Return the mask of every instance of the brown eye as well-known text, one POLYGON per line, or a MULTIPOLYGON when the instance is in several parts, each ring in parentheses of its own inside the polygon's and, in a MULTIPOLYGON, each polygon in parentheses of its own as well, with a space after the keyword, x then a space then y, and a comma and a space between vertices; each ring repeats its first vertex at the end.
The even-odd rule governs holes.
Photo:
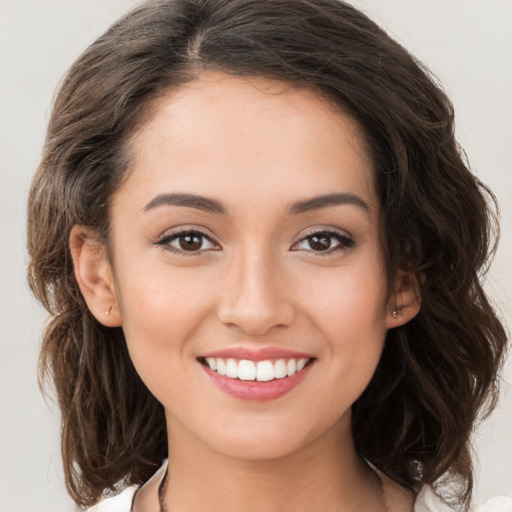
POLYGON ((214 243, 211 238, 202 232, 188 229, 175 232, 164 236, 153 243, 169 251, 177 254, 190 256, 201 255, 205 252, 211 250, 215 250, 218 248, 218 244, 214 243))
POLYGON ((299 250, 304 250, 321 255, 328 255, 341 250, 345 250, 355 245, 354 240, 347 235, 332 231, 318 231, 305 237, 296 244, 299 250))
POLYGON ((310 246, 313 250, 322 251, 331 248, 331 236, 325 235, 313 235, 308 237, 310 246))
POLYGON ((195 251, 200 249, 202 244, 202 237, 195 234, 189 234, 185 235, 181 235, 178 239, 180 248, 186 251, 195 251))

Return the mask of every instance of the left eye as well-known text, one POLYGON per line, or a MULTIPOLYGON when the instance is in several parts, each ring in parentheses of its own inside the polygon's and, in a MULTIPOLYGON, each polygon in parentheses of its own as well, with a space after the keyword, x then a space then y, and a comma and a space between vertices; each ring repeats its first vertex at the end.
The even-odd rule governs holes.
POLYGON ((305 237, 294 246, 299 246, 299 250, 309 250, 318 253, 325 253, 329 254, 334 251, 341 250, 354 246, 354 241, 348 236, 336 232, 328 231, 318 231, 305 237))

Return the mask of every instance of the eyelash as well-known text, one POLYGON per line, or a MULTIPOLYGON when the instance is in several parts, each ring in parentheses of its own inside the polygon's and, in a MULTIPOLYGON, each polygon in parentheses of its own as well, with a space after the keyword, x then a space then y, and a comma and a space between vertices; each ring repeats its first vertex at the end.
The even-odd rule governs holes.
POLYGON ((209 240, 212 243, 219 245, 217 241, 210 236, 200 231, 194 229, 186 228, 184 229, 180 229, 167 234, 151 243, 154 245, 159 246, 171 252, 184 256, 196 256, 203 255, 196 251, 186 251, 182 249, 178 249, 172 246, 171 242, 187 235, 205 239, 209 240))
MULTIPOLYGON (((162 248, 169 251, 186 257, 203 256, 202 250, 192 251, 186 251, 172 246, 170 243, 186 235, 209 240, 212 243, 219 245, 217 241, 210 236, 202 232, 195 229, 185 228, 169 233, 151 243, 162 248)), ((326 230, 318 230, 308 233, 293 245, 296 245, 315 236, 333 238, 339 242, 340 246, 331 247, 327 250, 323 251, 310 251, 317 257, 323 257, 341 250, 347 250, 355 245, 354 240, 349 236, 334 231, 326 230)))
POLYGON ((327 250, 323 251, 310 251, 317 257, 322 257, 327 256, 339 251, 345 251, 355 246, 355 242, 350 236, 334 231, 324 229, 322 230, 314 230, 305 234, 294 246, 298 244, 315 236, 322 237, 334 238, 339 242, 338 246, 331 247, 327 250))

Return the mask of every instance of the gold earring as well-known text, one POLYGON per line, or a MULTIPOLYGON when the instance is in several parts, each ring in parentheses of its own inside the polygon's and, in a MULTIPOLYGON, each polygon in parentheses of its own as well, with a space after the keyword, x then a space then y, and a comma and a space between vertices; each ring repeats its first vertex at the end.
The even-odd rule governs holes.
POLYGON ((112 308, 112 304, 107 311, 105 313, 106 316, 109 316, 111 312, 112 308))

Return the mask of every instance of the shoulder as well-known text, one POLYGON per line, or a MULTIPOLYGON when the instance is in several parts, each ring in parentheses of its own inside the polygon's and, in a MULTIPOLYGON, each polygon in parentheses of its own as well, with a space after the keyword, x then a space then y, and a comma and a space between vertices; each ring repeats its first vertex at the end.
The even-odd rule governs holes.
MULTIPOLYGON (((454 512, 454 509, 445 503, 433 490, 431 486, 426 485, 417 496, 414 507, 414 512, 454 512)), ((472 507, 470 512, 512 512, 512 498, 503 496, 492 498, 483 505, 472 507)))
POLYGON ((113 497, 104 500, 87 510, 86 512, 129 512, 131 509, 134 496, 138 487, 134 485, 125 489, 119 494, 113 497))
POLYGON ((144 494, 150 484, 157 482, 157 485, 165 474, 167 470, 167 459, 164 459, 162 465, 150 479, 143 486, 133 485, 123 490, 120 494, 106 499, 85 511, 88 512, 131 512, 136 493, 138 502, 140 497, 144 498, 144 494))

